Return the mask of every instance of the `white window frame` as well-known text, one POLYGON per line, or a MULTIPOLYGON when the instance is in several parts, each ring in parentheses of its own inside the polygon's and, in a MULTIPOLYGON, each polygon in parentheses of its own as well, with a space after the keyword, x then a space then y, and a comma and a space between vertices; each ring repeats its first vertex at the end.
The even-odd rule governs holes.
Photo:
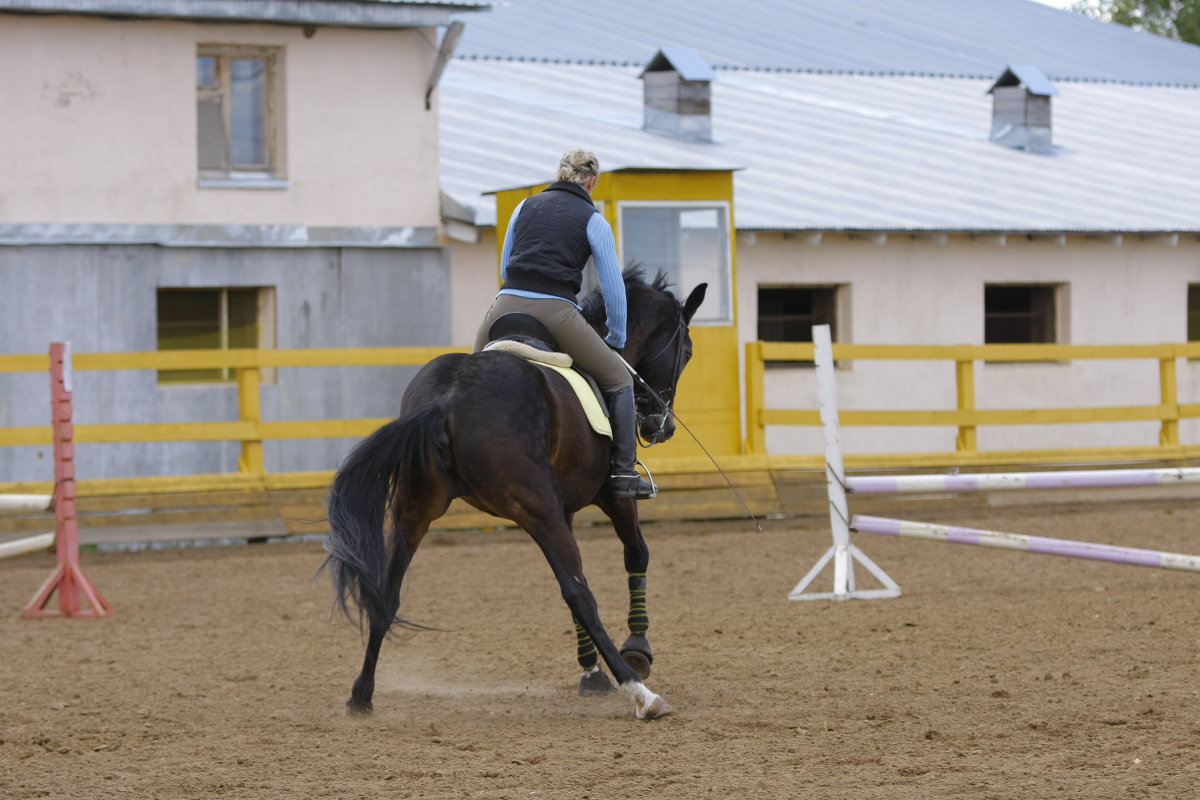
MULTIPOLYGON (((693 319, 692 326, 726 326, 734 324, 735 314, 735 299, 733 295, 733 236, 731 206, 730 201, 718 200, 638 201, 617 201, 618 250, 624 267, 626 263, 624 210, 628 208, 660 208, 689 210, 715 209, 722 215, 726 232, 724 252, 725 272, 722 277, 723 285, 717 288, 710 285, 709 298, 712 298, 711 289, 720 288, 727 305, 724 313, 718 316, 705 318, 703 314, 704 306, 697 313, 697 317, 693 319)), ((676 291, 684 296, 694 287, 676 286, 676 291)))

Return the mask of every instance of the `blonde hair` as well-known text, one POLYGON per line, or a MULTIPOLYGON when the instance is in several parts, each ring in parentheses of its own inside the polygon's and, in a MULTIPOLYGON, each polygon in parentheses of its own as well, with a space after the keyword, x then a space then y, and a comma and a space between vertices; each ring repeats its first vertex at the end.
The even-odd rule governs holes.
POLYGON ((562 156, 559 163, 556 180, 572 182, 582 186, 591 178, 599 175, 599 162, 595 154, 590 151, 578 148, 569 151, 562 156))

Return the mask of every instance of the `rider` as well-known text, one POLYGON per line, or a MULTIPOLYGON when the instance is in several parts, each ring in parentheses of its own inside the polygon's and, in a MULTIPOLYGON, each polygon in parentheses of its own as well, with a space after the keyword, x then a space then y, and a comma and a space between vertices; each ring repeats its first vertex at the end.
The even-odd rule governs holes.
POLYGON ((627 306, 625 288, 611 227, 590 199, 599 175, 598 157, 584 149, 572 149, 560 158, 556 179, 547 189, 520 202, 510 218, 501 253, 502 286, 477 333, 474 350, 478 352, 488 343, 491 325, 502 315, 515 312, 527 313, 542 322, 577 365, 597 380, 609 409, 613 439, 612 460, 608 485, 616 497, 652 498, 655 487, 640 477, 634 466, 636 454, 636 426, 632 377, 617 352, 625 347, 627 306), (602 339, 583 317, 575 299, 581 288, 583 270, 590 255, 594 259, 607 315, 607 335, 602 339))

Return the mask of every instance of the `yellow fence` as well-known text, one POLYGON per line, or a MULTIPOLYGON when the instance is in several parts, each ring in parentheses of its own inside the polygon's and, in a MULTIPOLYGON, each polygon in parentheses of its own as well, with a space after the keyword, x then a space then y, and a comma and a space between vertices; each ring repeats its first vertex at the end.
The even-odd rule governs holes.
MULTIPOLYGON (((1178 396, 1177 359, 1200 358, 1200 342, 1185 344, 1134 345, 950 345, 942 346, 834 344, 832 357, 839 362, 858 360, 917 360, 952 361, 955 365, 956 408, 927 410, 840 410, 839 418, 841 426, 950 426, 958 428, 954 452, 861 455, 846 454, 847 467, 901 467, 1057 463, 1096 461, 1176 460, 1200 457, 1200 445, 1184 445, 1180 440, 1180 420, 1200 417, 1200 403, 1180 404, 1178 396), (975 362, 1063 362, 1077 359, 1153 360, 1158 363, 1159 404, 1144 406, 1057 408, 983 409, 976 408, 975 362), (1112 422, 1159 421, 1159 443, 1138 447, 1115 447, 1054 450, 979 451, 976 443, 979 426, 1112 422)), ((765 404, 765 363, 780 361, 813 361, 814 345, 760 342, 746 344, 747 451, 759 455, 767 454, 766 427, 772 425, 820 426, 817 409, 768 408, 765 404)), ((770 457, 772 465, 809 467, 821 463, 822 456, 770 457)))
MULTIPOLYGON (((846 454, 848 468, 954 466, 1148 460, 1164 461, 1200 458, 1200 445, 1180 442, 1180 420, 1200 417, 1200 403, 1178 402, 1177 360, 1200 357, 1200 343, 1114 346, 1074 345, 1013 345, 935 346, 834 344, 834 358, 841 363, 856 360, 941 360, 955 363, 956 408, 923 410, 842 410, 839 416, 842 426, 954 426, 958 432, 955 451, 930 453, 846 454), (1068 408, 981 409, 976 407, 975 362, 1062 362, 1076 359, 1148 359, 1158 362, 1159 404, 1144 406, 1068 408), (980 426, 1143 421, 1159 421, 1159 442, 1137 447, 1064 450, 979 451, 976 432, 980 426)), ((73 356, 73 370, 149 370, 230 368, 236 372, 238 420, 126 424, 76 424, 75 443, 198 441, 241 441, 239 471, 230 474, 96 479, 83 481, 86 495, 245 489, 306 489, 326 486, 333 472, 267 473, 263 457, 264 440, 364 437, 390 418, 266 421, 261 418, 259 390, 262 370, 270 368, 337 366, 421 365, 444 352, 466 352, 465 348, 405 347, 387 348, 268 350, 211 350, 123 353, 78 353, 73 356)), ((718 456, 719 466, 730 472, 822 469, 823 454, 767 454, 766 427, 783 425, 820 426, 818 410, 766 407, 763 368, 768 361, 812 361, 813 345, 753 342, 746 344, 746 443, 744 454, 718 456)), ((0 446, 51 444, 51 429, 48 425, 0 428, 0 446)), ((656 474, 713 473, 712 463, 704 457, 655 460, 656 474)), ((0 372, 48 372, 48 355, 0 355, 0 372)), ((0 483, 0 492, 48 491, 48 483, 0 483)))
MULTIPOLYGON (((264 440, 363 437, 392 418, 278 421, 261 420, 260 388, 262 369, 284 367, 421 365, 446 352, 469 352, 469 348, 423 347, 268 350, 205 350, 115 353, 78 353, 73 356, 72 370, 158 370, 230 368, 236 372, 239 418, 235 421, 74 425, 74 441, 79 444, 94 443, 193 441, 241 441, 239 471, 234 474, 95 480, 87 481, 90 494, 116 494, 158 491, 211 490, 246 488, 308 488, 327 484, 332 472, 267 474, 263 457, 264 440)), ((50 444, 53 438, 50 425, 0 428, 0 446, 50 444)), ((0 372, 49 372, 49 355, 0 355, 0 372)), ((28 487, 23 484, 0 484, 0 492, 28 487)))

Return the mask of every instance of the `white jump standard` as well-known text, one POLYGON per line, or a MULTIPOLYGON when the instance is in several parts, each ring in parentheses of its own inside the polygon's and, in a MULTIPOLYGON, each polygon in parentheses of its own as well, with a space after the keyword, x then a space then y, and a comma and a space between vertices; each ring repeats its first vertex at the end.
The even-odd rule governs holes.
POLYGON ((827 487, 833 544, 788 595, 790 600, 817 600, 878 599, 899 597, 901 590, 895 581, 850 540, 850 522, 845 489, 845 475, 840 443, 836 384, 832 354, 831 330, 828 325, 813 326, 814 358, 818 382, 820 416, 824 431, 827 487), (832 592, 808 592, 808 587, 831 561, 834 567, 834 585, 832 592), (882 589, 863 589, 858 587, 854 572, 856 561, 880 582, 882 589))
POLYGON ((1007 533, 860 515, 849 518, 846 494, 919 493, 953 493, 979 491, 1161 486, 1200 482, 1200 468, 1171 468, 1057 471, 1013 473, 894 475, 845 477, 840 443, 836 386, 829 325, 812 327, 820 416, 825 436, 826 473, 833 546, 820 558, 788 596, 793 600, 897 597, 901 588, 850 541, 849 531, 909 537, 1151 567, 1200 572, 1200 556, 1086 542, 1007 533), (832 560, 835 568, 833 592, 815 593, 804 591, 832 560), (856 560, 882 583, 882 589, 864 590, 856 588, 852 567, 856 560))
POLYGON ((858 532, 909 537, 952 543, 1009 549, 1029 552, 1142 566, 1200 572, 1200 556, 1086 542, 999 532, 870 516, 856 515, 851 522, 851 528, 858 532))

